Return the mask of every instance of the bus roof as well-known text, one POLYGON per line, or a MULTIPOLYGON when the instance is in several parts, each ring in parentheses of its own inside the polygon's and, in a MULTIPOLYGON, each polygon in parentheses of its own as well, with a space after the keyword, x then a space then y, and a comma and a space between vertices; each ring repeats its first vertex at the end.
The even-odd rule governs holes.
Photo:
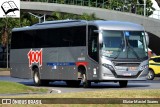
POLYGON ((144 31, 144 27, 138 24, 133 23, 129 22, 117 21, 106 21, 101 20, 97 21, 90 22, 93 23, 100 28, 98 29, 101 30, 121 30, 136 31, 144 31))
POLYGON ((31 26, 22 27, 20 28, 16 28, 12 29, 13 32, 16 31, 34 30, 39 29, 55 28, 66 27, 73 26, 88 25, 86 24, 91 25, 93 25, 98 27, 100 31, 101 30, 124 30, 133 31, 131 30, 136 31, 134 30, 139 31, 143 31, 144 29, 142 25, 141 27, 141 25, 129 22, 116 21, 112 21, 98 20, 93 21, 77 20, 60 20, 56 21, 47 21, 42 23, 38 23, 31 26))
POLYGON ((15 31, 20 31, 31 30, 42 29, 55 28, 66 27, 73 26, 86 25, 86 23, 84 21, 80 20, 59 20, 57 21, 47 21, 42 23, 38 23, 31 26, 22 27, 20 28, 16 28, 12 29, 13 33, 15 31))

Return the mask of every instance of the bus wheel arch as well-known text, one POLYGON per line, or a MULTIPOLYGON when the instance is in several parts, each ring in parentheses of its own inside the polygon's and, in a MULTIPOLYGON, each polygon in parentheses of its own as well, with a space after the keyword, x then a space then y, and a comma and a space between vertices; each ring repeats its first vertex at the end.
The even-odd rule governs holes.
POLYGON ((79 65, 78 68, 78 72, 81 74, 86 74, 86 67, 83 65, 79 65))
POLYGON ((31 69, 32 69, 33 72, 34 70, 40 68, 36 65, 33 65, 31 69))

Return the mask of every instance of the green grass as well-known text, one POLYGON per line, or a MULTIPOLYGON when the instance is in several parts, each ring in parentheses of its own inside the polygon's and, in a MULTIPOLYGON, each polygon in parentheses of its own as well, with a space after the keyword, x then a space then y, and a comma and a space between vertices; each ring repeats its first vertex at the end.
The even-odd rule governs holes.
POLYGON ((0 81, 0 94, 14 94, 18 93, 16 94, 21 93, 28 93, 43 92, 47 92, 47 89, 39 88, 34 88, 26 86, 22 84, 11 82, 4 81, 0 81))
POLYGON ((0 68, 0 71, 10 71, 10 68, 0 68))

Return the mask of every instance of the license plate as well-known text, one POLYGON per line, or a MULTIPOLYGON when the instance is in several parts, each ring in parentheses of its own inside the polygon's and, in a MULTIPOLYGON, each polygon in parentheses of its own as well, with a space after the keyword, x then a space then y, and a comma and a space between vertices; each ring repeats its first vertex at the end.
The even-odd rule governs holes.
POLYGON ((129 67, 127 68, 131 71, 136 71, 137 69, 137 67, 129 67))

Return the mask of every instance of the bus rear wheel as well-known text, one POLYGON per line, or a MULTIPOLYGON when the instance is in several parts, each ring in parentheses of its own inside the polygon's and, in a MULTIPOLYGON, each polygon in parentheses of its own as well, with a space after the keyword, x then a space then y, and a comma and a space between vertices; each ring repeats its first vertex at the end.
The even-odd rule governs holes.
POLYGON ((122 81, 119 81, 119 84, 121 88, 126 87, 127 87, 128 81, 126 80, 122 81))
POLYGON ((38 71, 38 68, 35 68, 33 71, 33 81, 35 86, 43 86, 41 85, 45 86, 49 84, 49 81, 45 80, 41 80, 40 77, 40 75, 38 71))
POLYGON ((34 85, 36 86, 40 86, 41 84, 39 73, 37 67, 35 70, 34 68, 33 77, 34 85))

